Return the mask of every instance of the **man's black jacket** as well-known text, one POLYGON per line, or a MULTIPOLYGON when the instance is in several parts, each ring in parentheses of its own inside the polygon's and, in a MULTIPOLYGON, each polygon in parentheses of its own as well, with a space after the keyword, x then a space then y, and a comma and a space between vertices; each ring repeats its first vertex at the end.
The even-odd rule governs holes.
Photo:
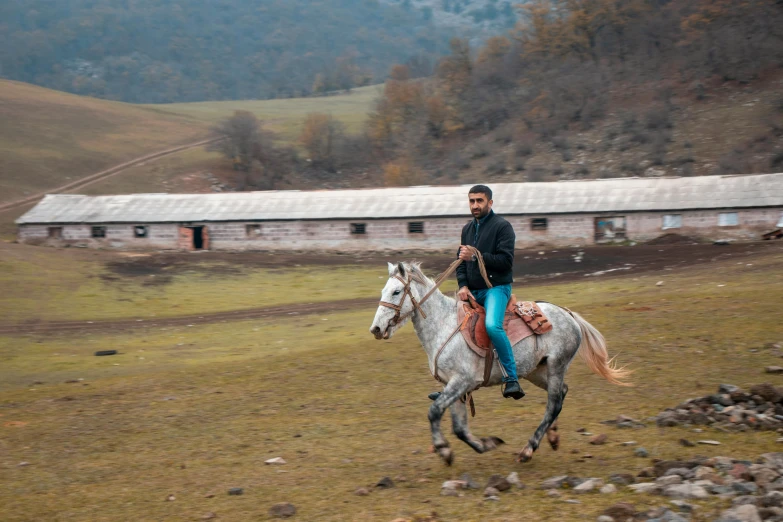
MULTIPOLYGON (((472 219, 463 227, 461 237, 461 244, 474 246, 482 253, 488 277, 493 286, 512 283, 515 239, 515 234, 510 223, 491 210, 479 227, 478 240, 475 240, 475 232, 476 220, 472 219)), ((478 290, 487 288, 477 262, 470 261, 461 263, 456 270, 459 287, 467 286, 471 290, 478 290)))

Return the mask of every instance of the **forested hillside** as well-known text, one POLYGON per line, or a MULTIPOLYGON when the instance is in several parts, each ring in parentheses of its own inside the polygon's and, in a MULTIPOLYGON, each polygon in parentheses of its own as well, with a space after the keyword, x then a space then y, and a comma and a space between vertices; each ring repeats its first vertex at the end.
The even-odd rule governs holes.
POLYGON ((413 6, 410 2, 382 3, 376 0, 190 0, 183 2, 168 0, 12 0, 0 3, 0 76, 74 93, 130 102, 153 103, 211 100, 286 97, 366 85, 376 79, 382 81, 391 64, 408 62, 418 75, 429 75, 436 59, 447 51, 449 34, 434 23, 431 11, 413 6))

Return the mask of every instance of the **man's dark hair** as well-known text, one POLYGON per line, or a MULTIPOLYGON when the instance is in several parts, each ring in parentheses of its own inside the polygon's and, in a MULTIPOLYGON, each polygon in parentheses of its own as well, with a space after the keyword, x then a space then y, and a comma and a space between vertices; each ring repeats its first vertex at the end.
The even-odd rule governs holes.
POLYGON ((469 194, 474 193, 481 193, 486 195, 488 200, 492 200, 492 192, 490 188, 484 185, 475 185, 469 190, 469 194))

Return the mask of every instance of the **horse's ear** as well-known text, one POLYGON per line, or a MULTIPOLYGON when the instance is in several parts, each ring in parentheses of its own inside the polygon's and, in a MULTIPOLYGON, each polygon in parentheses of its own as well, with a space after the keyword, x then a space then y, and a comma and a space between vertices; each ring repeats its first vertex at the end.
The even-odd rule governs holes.
POLYGON ((405 268, 403 263, 401 262, 399 262, 397 266, 397 268, 401 277, 405 277, 406 276, 405 272, 405 268))
POLYGON ((388 267, 389 278, 390 277, 392 277, 394 275, 397 268, 397 266, 391 263, 387 263, 388 267))

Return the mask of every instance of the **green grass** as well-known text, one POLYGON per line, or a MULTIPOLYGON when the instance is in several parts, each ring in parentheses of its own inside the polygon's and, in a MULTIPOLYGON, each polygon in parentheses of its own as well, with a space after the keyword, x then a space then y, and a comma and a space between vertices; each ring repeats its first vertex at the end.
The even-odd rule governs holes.
MULTIPOLYGON (((446 468, 428 452, 427 393, 438 388, 428 373, 425 358, 410 325, 388 342, 377 342, 367 333, 375 307, 342 313, 87 335, 0 337, 0 519, 6 520, 196 520, 212 511, 222 520, 264 520, 272 503, 293 502, 298 508, 297 520, 388 520, 438 514, 442 520, 593 520, 609 504, 630 500, 638 509, 668 504, 665 498, 627 493, 578 496, 579 505, 566 504, 536 488, 543 479, 560 474, 607 478, 613 472, 636 472, 651 464, 618 443, 634 439, 655 458, 668 459, 720 455, 749 458, 777 449, 775 432, 724 433, 708 428, 701 435, 684 428, 621 430, 599 424, 622 413, 642 420, 689 397, 712 393, 722 381, 746 387, 766 380, 778 384, 780 377, 763 374, 763 366, 779 363, 780 357, 765 345, 783 340, 779 309, 783 293, 783 253, 772 253, 739 263, 727 261, 642 276, 515 288, 517 296, 555 301, 581 313, 607 336, 611 353, 635 370, 633 388, 614 387, 592 375, 578 359, 568 373, 569 393, 560 421, 561 451, 554 453, 544 445, 528 465, 512 462, 541 418, 545 394, 527 385, 528 397, 516 403, 502 400, 497 389, 476 392, 478 415, 471 423, 475 435, 497 435, 509 443, 496 452, 479 456, 447 432, 457 456, 454 467, 446 468), (482 502, 481 491, 467 491, 463 497, 440 497, 440 483, 466 472, 483 484, 491 474, 517 471, 529 488, 502 494, 499 503, 482 502), (370 486, 385 475, 397 480, 397 487, 358 498, 352 491, 361 486, 370 486), (581 427, 610 436, 605 446, 591 446, 576 430, 581 427), (680 438, 719 440, 722 446, 681 447, 680 438), (119 349, 117 357, 93 357, 98 349, 119 349), (264 460, 281 455, 289 464, 266 467, 264 460), (226 494, 229 487, 243 487, 246 493, 238 498, 226 494)), ((332 284, 347 290, 356 281, 377 293, 385 280, 361 275, 368 267, 331 271, 332 284)), ((56 268, 39 276, 39 284, 63 278, 73 269, 61 251, 39 249, 56 268)), ((697 503, 694 521, 713 520, 728 501, 713 499, 697 503)), ((47 307, 75 307, 72 295, 54 295, 47 307)), ((203 295, 203 308, 224 306, 218 291, 203 295)), ((3 296, 4 314, 24 304, 15 296, 3 296)), ((280 268, 273 278, 287 282, 300 268, 280 268)), ((93 295, 94 302, 114 307, 111 291, 93 295)), ((226 285, 221 275, 192 286, 226 285)), ((147 292, 128 281, 128 291, 147 292)), ((245 274, 247 283, 251 286, 256 274, 245 274)))
POLYGON ((207 134, 207 126, 201 121, 181 115, 163 113, 140 106, 73 95, 18 82, 0 79, 0 202, 11 201, 73 181, 119 163, 175 145, 198 140, 207 134))
POLYGON ((177 114, 212 124, 231 116, 234 111, 241 110, 253 112, 264 123, 264 127, 279 134, 284 141, 292 142, 297 140, 307 113, 318 112, 330 114, 345 124, 348 131, 353 132, 359 131, 364 123, 374 101, 382 91, 382 86, 369 86, 356 89, 349 93, 332 96, 267 100, 248 100, 151 105, 145 106, 166 114, 177 114))

